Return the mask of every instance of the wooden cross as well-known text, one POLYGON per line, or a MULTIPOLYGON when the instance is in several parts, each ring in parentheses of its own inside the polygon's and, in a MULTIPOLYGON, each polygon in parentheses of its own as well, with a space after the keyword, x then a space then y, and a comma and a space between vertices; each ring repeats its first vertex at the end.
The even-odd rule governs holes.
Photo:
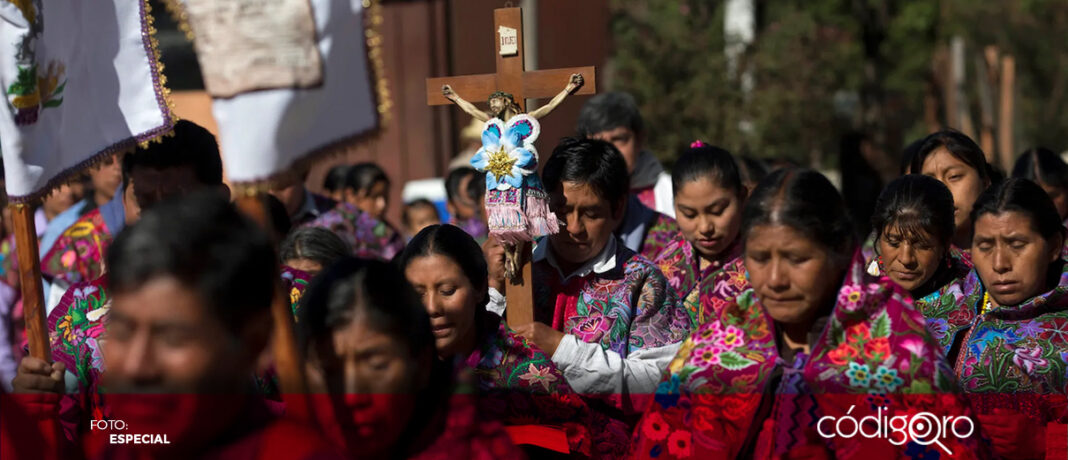
POLYGON ((550 98, 558 93, 571 74, 580 73, 585 79, 585 84, 573 94, 592 94, 596 93, 595 82, 595 67, 589 66, 530 71, 525 71, 524 64, 523 36, 521 8, 502 8, 494 10, 494 30, 498 38, 495 42, 496 58, 496 73, 449 77, 427 78, 427 101, 429 105, 448 105, 452 103, 443 96, 441 90, 442 86, 448 84, 459 94, 471 101, 486 101, 495 90, 511 93, 514 97, 516 103, 525 111, 525 98, 537 99, 550 98), (502 27, 516 31, 516 53, 508 55, 501 55, 501 33, 502 27))
MULTIPOLYGON (((453 103, 442 94, 442 87, 447 84, 458 94, 471 101, 486 101, 496 90, 512 94, 517 105, 525 112, 525 98, 537 99, 550 98, 557 94, 572 74, 581 74, 585 82, 574 94, 595 94, 595 68, 591 66, 529 71, 525 71, 524 62, 522 15, 520 8, 503 8, 494 10, 494 23, 496 59, 496 73, 451 77, 427 78, 427 101, 429 105, 447 105, 453 103)), ((533 322, 532 284, 529 259, 530 247, 528 242, 519 252, 526 259, 521 262, 521 277, 518 283, 510 281, 506 283, 507 321, 512 326, 524 325, 533 322)))

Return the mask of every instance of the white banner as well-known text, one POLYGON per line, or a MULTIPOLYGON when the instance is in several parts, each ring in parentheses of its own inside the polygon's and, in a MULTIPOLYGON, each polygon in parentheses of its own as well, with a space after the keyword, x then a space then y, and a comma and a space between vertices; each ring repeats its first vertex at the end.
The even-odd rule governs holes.
POLYGON ((28 201, 85 168, 100 156, 127 149, 140 142, 170 131, 174 121, 166 102, 164 89, 160 81, 158 58, 151 41, 146 6, 144 0, 0 0, 0 79, 4 100, 0 113, 0 146, 3 152, 7 194, 15 201, 28 201))
MULTIPOLYGON (((228 179, 236 183, 251 183, 269 179, 290 170, 298 160, 377 128, 377 112, 365 45, 364 11, 361 0, 310 0, 315 21, 317 45, 322 57, 323 83, 321 87, 305 89, 275 89, 246 92, 230 98, 213 99, 213 114, 218 124, 220 144, 228 179)), ((196 34, 195 22, 192 30, 196 34)))

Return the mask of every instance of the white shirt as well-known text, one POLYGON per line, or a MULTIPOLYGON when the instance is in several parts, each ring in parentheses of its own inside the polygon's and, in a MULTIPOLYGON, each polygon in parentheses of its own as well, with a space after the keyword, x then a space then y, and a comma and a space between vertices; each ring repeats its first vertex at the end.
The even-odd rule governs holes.
POLYGON ((675 219, 676 215, 674 205, 674 195, 671 175, 663 171, 658 177, 654 187, 655 205, 656 211, 669 216, 675 219))
POLYGON ((565 283, 572 278, 577 277, 584 277, 592 273, 602 274, 608 272, 616 267, 616 259, 617 247, 616 238, 613 236, 598 255, 588 261, 570 274, 565 274, 560 268, 552 252, 549 247, 551 243, 547 238, 534 248, 532 260, 534 264, 544 260, 559 273, 563 283, 565 283))
MULTIPOLYGON (((587 343, 570 334, 565 334, 551 358, 572 388, 580 394, 618 394, 623 398, 625 410, 638 411, 645 409, 634 404, 630 395, 646 395, 654 393, 662 374, 681 346, 681 342, 658 347, 636 350, 624 358, 617 352, 604 349, 600 343, 587 343)), ((557 263, 550 249, 548 240, 544 240, 534 251, 533 262, 544 261, 557 270, 564 282, 574 277, 583 277, 592 273, 603 274, 617 267, 617 242, 613 237, 600 254, 566 276, 557 263)), ((502 315, 506 305, 504 296, 491 287, 489 310, 502 315)))

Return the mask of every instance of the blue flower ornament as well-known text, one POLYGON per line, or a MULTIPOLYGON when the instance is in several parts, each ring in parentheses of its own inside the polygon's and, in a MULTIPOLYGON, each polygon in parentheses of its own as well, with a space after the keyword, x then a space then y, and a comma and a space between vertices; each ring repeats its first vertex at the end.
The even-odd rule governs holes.
POLYGON ((482 134, 482 146, 470 161, 474 168, 486 174, 487 190, 496 190, 505 191, 511 188, 522 188, 524 177, 536 172, 538 163, 537 152, 533 144, 540 133, 540 127, 536 119, 525 114, 514 115, 507 123, 496 117, 485 122, 482 134))

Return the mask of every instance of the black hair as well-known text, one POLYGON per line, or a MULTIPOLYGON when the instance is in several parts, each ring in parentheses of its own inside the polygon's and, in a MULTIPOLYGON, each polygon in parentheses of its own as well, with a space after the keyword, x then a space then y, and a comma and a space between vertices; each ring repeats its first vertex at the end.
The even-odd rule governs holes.
POLYGON ((739 175, 743 185, 750 184, 757 184, 767 176, 769 172, 767 164, 760 159, 749 156, 741 156, 736 157, 739 175))
POLYGON ((747 238, 752 228, 759 225, 778 224, 789 226, 808 238, 821 244, 846 263, 853 254, 857 240, 852 222, 843 199, 827 178, 813 169, 777 169, 760 182, 749 198, 743 212, 742 231, 743 238, 747 238))
POLYGON ((909 167, 911 173, 921 174, 923 165, 928 157, 943 148, 955 157, 977 171, 981 180, 986 183, 991 183, 993 168, 987 163, 985 154, 979 146, 968 136, 955 130, 942 130, 929 135, 922 140, 918 149, 912 157, 909 167))
POLYGON ((611 204, 613 210, 626 199, 629 192, 629 177, 626 164, 621 154, 612 144, 598 140, 564 138, 554 150, 543 169, 543 178, 547 191, 552 192, 561 187, 562 182, 574 182, 589 185, 597 195, 611 204))
POLYGON ((721 188, 734 191, 740 196, 745 196, 746 190, 742 183, 737 164, 729 152, 721 148, 708 145, 702 145, 697 147, 691 147, 685 150, 673 166, 671 176, 674 193, 677 194, 685 184, 701 179, 708 179, 721 188))
POLYGON ((349 169, 351 169, 351 165, 337 165, 330 168, 324 178, 323 183, 323 189, 329 192, 333 192, 338 191, 344 188, 349 169))
POLYGON ((486 191, 486 173, 476 171, 475 175, 469 182, 466 190, 468 198, 472 200, 477 205, 483 202, 486 191))
POLYGON ((402 212, 402 222, 405 227, 412 225, 408 214, 408 210, 421 207, 428 207, 434 211, 436 216, 438 214, 436 206, 430 201, 424 198, 420 198, 409 202, 405 204, 404 212, 402 212))
POLYGON ((476 290, 483 295, 482 306, 488 301, 488 267, 480 245, 465 231, 457 227, 447 224, 440 224, 426 227, 417 234, 408 244, 403 251, 395 260, 401 270, 405 270, 410 263, 415 259, 435 254, 447 257, 459 266, 476 290))
POLYGON ((1065 231, 1058 213, 1052 200, 1044 190, 1034 182, 1027 179, 1012 177, 991 186, 978 197, 972 209, 971 216, 972 222, 977 222, 979 217, 986 214, 998 214, 1011 211, 1019 212, 1028 216, 1031 220, 1033 229, 1048 241, 1059 234, 1063 238, 1065 231))
POLYGON ((468 167, 458 167, 449 171, 445 179, 445 188, 447 200, 454 201, 463 194, 460 188, 464 178, 477 172, 474 168, 468 167))
POLYGON ((295 259, 308 259, 316 262, 324 268, 331 266, 334 262, 352 254, 352 250, 347 243, 334 233, 326 229, 318 227, 301 227, 288 234, 280 245, 279 258, 282 262, 295 259))
POLYGON ((884 184, 881 177, 866 157, 865 151, 871 146, 867 135, 859 131, 851 131, 842 135, 839 142, 839 169, 841 173, 840 190, 854 223, 856 235, 868 235, 871 231, 870 225, 874 208, 884 184))
MULTIPOLYGON (((899 169, 899 175, 904 175, 909 174, 912 162, 914 158, 918 153, 920 149, 924 144, 925 138, 920 138, 910 143, 902 150, 901 155, 899 169)), ((919 174, 920 172, 916 171, 912 173, 919 174)))
POLYGON ((445 181, 446 195, 447 199, 451 202, 456 202, 458 198, 470 200, 476 204, 480 202, 485 192, 485 175, 473 168, 464 166, 455 168, 449 171, 445 181), (463 183, 463 179, 471 175, 471 179, 467 183, 466 189, 460 190, 463 183))
POLYGON ((987 163, 987 173, 991 184, 995 184, 1000 182, 1006 179, 1007 175, 999 166, 994 165, 987 163))
POLYGON ((781 170, 803 169, 799 163, 791 159, 782 157, 769 158, 767 162, 769 173, 781 170))
POLYGON ((186 120, 180 120, 175 124, 172 135, 162 136, 158 142, 151 142, 145 147, 139 147, 133 152, 124 156, 122 162, 122 177, 124 187, 129 185, 129 180, 133 169, 138 167, 159 170, 182 167, 189 167, 193 169, 197 181, 202 185, 218 185, 223 183, 223 166, 215 136, 205 128, 186 120))
POLYGON ((345 181, 344 188, 351 189, 355 192, 367 192, 376 184, 384 181, 387 185, 391 182, 385 172, 377 164, 368 162, 354 164, 347 172, 345 181))
POLYGON ((909 174, 891 181, 880 194, 870 221, 878 242, 887 226, 893 226, 900 231, 905 238, 918 238, 922 231, 930 233, 941 247, 948 249, 955 231, 953 196, 947 187, 940 181, 931 177, 918 174, 909 174))
POLYGON ((290 231, 292 227, 292 222, 286 209, 284 204, 278 198, 271 194, 262 194, 260 199, 262 200, 267 210, 267 216, 270 223, 272 232, 277 236, 276 242, 280 242, 290 231))
POLYGON ((641 136, 644 131, 644 123, 635 99, 630 94, 623 92, 609 92, 596 95, 589 99, 583 106, 578 117, 576 129, 579 136, 588 137, 604 131, 612 130, 621 127, 629 129, 637 136, 641 136))
POLYGON ((401 271, 386 262, 356 258, 349 256, 339 260, 314 279, 302 298, 298 314, 298 336, 301 352, 307 353, 314 338, 327 337, 332 330, 349 324, 359 316, 363 317, 375 331, 388 335, 407 345, 410 356, 417 357, 429 352, 433 357, 434 343, 429 316, 422 302, 401 271))
POLYGON ((186 286, 196 291, 203 304, 233 332, 238 333, 250 317, 269 312, 278 270, 273 247, 268 236, 261 227, 242 215, 215 190, 204 190, 162 201, 144 212, 138 222, 128 227, 118 235, 106 254, 109 290, 116 292, 132 291, 159 277, 173 277, 186 286))
POLYGON ((1012 177, 1029 179, 1041 185, 1060 188, 1068 192, 1068 165, 1059 156, 1049 149, 1038 147, 1025 150, 1017 160, 1012 171, 1012 177))

